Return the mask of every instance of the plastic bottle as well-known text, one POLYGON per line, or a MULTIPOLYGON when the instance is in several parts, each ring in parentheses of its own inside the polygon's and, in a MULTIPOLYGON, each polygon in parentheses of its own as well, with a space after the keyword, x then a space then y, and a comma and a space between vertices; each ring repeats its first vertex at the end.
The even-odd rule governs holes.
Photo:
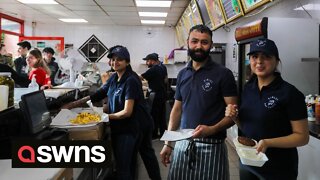
POLYGON ((319 97, 315 98, 317 99, 315 106, 315 114, 316 124, 320 124, 320 98, 319 97))
POLYGON ((28 87, 29 89, 33 89, 33 91, 38 91, 39 90, 39 86, 36 81, 35 75, 34 74, 31 80, 31 82, 28 87))
POLYGON ((311 94, 307 96, 306 97, 307 110, 308 116, 308 120, 311 121, 315 121, 315 113, 313 108, 314 100, 314 99, 311 94))

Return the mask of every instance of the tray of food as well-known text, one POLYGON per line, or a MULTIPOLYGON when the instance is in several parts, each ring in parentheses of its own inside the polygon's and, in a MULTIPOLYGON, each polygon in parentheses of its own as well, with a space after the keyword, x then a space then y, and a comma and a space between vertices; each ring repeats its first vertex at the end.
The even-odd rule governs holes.
POLYGON ((86 108, 77 108, 70 110, 66 109, 62 109, 53 119, 51 125, 51 126, 65 128, 86 127, 93 126, 99 123, 104 122, 108 122, 109 120, 108 115, 104 113, 99 113, 95 112, 90 109, 86 108))

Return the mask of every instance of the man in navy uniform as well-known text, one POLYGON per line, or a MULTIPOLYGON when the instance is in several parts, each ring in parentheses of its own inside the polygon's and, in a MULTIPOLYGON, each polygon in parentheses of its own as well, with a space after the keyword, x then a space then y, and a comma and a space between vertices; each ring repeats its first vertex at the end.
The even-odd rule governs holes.
POLYGON ((235 123, 229 117, 225 117, 225 108, 227 104, 232 104, 237 102, 237 93, 235 80, 232 72, 228 69, 214 62, 209 55, 213 43, 211 30, 206 25, 196 25, 190 29, 188 40, 188 50, 191 60, 186 67, 179 72, 177 79, 177 83, 175 97, 175 101, 170 116, 168 130, 173 131, 179 129, 194 129, 192 139, 177 141, 174 148, 172 162, 170 158, 173 148, 170 142, 165 142, 164 146, 160 154, 162 163, 166 165, 171 162, 168 178, 172 180, 177 179, 204 179, 225 180, 229 179, 229 170, 226 144, 225 146, 226 130, 235 123))
POLYGON ((166 128, 165 110, 166 92, 166 86, 165 84, 167 76, 167 69, 159 62, 159 58, 157 53, 152 53, 148 55, 142 60, 146 60, 146 63, 149 69, 144 73, 140 75, 142 78, 148 81, 150 92, 154 92, 155 93, 155 97, 152 105, 151 114, 154 121, 154 127, 153 138, 157 138, 162 136, 166 128))

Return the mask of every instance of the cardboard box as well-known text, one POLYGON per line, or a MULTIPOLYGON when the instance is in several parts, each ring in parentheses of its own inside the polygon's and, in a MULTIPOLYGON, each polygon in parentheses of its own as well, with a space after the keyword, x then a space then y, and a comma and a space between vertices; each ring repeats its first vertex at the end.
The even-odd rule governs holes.
POLYGON ((76 128, 72 128, 68 130, 69 132, 69 139, 72 140, 101 140, 103 137, 105 133, 105 124, 103 123, 99 123, 96 125, 88 127, 76 128))

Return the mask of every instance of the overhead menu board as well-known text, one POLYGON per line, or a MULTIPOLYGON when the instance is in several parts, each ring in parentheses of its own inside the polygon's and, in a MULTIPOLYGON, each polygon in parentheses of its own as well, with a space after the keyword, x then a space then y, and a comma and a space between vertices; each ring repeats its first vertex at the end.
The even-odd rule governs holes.
POLYGON ((197 2, 200 14, 202 18, 203 24, 204 24, 210 28, 212 30, 213 28, 213 24, 212 26, 211 20, 209 16, 208 11, 205 4, 205 0, 197 0, 197 2))
POLYGON ((183 33, 181 29, 181 24, 178 23, 176 27, 176 34, 178 42, 178 43, 180 47, 185 45, 186 44, 186 40, 184 38, 183 33))
POLYGON ((204 24, 203 23, 199 10, 198 6, 195 0, 191 0, 189 7, 192 14, 193 19, 193 23, 196 25, 200 24, 204 24))
POLYGON ((237 18, 243 15, 243 11, 239 0, 220 0, 222 8, 223 13, 226 19, 227 24, 228 23, 237 18))
POLYGON ((181 43, 182 41, 183 45, 185 45, 188 37, 189 28, 188 30, 184 24, 184 21, 182 21, 182 17, 177 24, 177 30, 180 35, 181 43))
POLYGON ((268 3, 269 2, 273 0, 241 0, 244 10, 245 13, 247 13, 253 10, 258 7, 263 5, 264 4, 268 3))
POLYGON ((194 24, 191 11, 190 10, 189 6, 188 5, 184 12, 181 18, 182 20, 182 22, 186 29, 189 30, 193 25, 194 27, 194 24))
POLYGON ((220 27, 225 24, 225 20, 222 12, 221 7, 219 0, 204 0, 205 4, 206 7, 209 15, 210 21, 211 19, 212 26, 214 30, 220 27))

